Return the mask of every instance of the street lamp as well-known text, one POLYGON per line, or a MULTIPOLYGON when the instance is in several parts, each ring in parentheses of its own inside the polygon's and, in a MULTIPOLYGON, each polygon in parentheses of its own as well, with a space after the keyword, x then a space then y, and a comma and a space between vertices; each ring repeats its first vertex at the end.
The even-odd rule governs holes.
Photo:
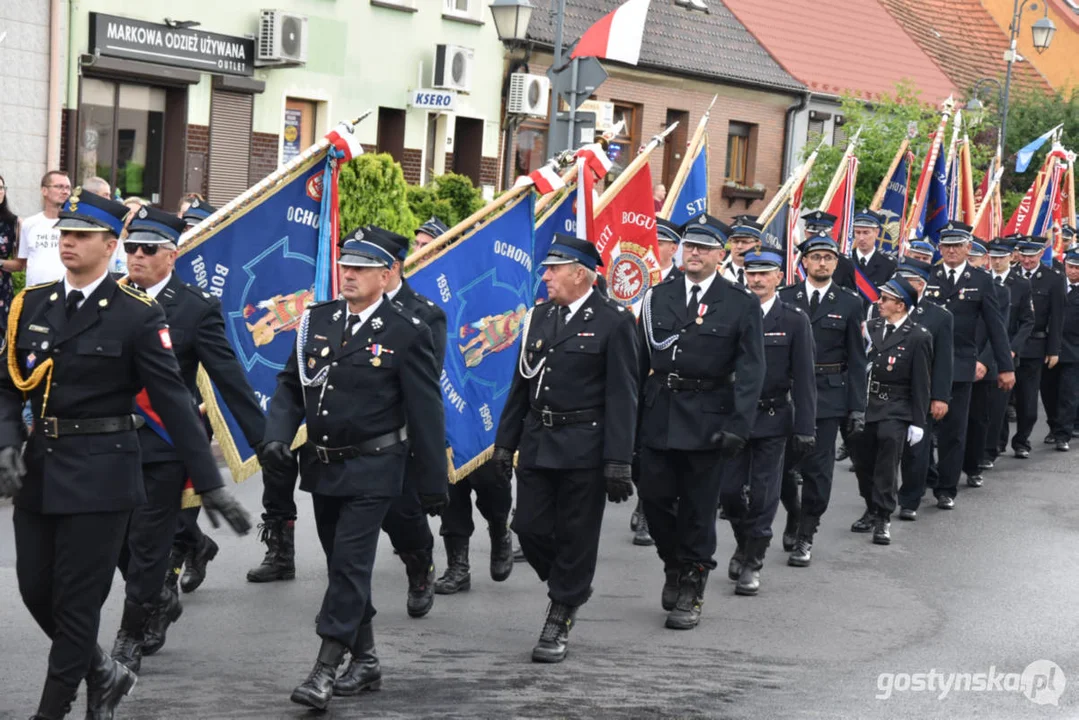
POLYGON ((489 5, 496 31, 500 40, 504 43, 520 43, 526 40, 528 26, 534 7, 529 0, 495 0, 489 5))
MULTIPOLYGON (((1009 27, 1010 33, 1010 41, 1009 48, 1003 56, 1007 63, 1007 69, 1001 106, 1001 116, 1000 139, 1001 147, 1004 148, 1006 137, 1007 114, 1013 65, 1018 56, 1016 49, 1022 14, 1025 9, 1037 10, 1038 6, 1034 0, 1014 0, 1012 21, 1009 27)), ((1056 29, 1054 23, 1048 17, 1048 7, 1044 6, 1044 16, 1032 25, 1032 40, 1036 51, 1040 54, 1049 47, 1056 29)))
POLYGON ((1002 110, 1004 105, 1003 96, 1003 86, 1000 81, 993 78, 982 78, 976 81, 971 91, 971 97, 967 102, 964 109, 970 113, 980 113, 985 110, 985 106, 980 97, 982 88, 989 85, 995 86, 997 90, 997 105, 998 111, 1002 110))
MULTIPOLYGON (((490 9, 497 34, 500 40, 511 47, 525 45, 525 54, 523 58, 514 58, 510 60, 504 79, 502 89, 503 104, 507 103, 512 75, 520 70, 527 70, 532 48, 531 44, 527 44, 527 30, 534 6, 529 0, 493 0, 490 9)), ((512 181, 513 163, 513 144, 520 119, 509 116, 507 111, 504 121, 502 188, 507 188, 512 181)))

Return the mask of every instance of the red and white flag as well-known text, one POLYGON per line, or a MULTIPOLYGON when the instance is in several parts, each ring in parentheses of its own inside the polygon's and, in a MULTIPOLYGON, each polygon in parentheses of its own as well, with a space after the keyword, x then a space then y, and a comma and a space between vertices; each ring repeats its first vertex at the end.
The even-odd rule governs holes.
POLYGON ((653 188, 649 164, 645 162, 611 199, 604 209, 597 214, 594 221, 595 235, 589 237, 601 255, 610 297, 623 306, 636 307, 648 289, 662 280, 659 258, 654 205, 652 198, 653 188))
POLYGON ((628 0, 594 24, 582 35, 570 58, 593 57, 617 61, 632 65, 638 64, 646 18, 649 10, 650 0, 628 0))
POLYGON ((562 189, 565 185, 554 164, 549 162, 543 166, 533 171, 526 176, 521 176, 516 180, 514 187, 525 185, 533 185, 538 193, 542 196, 562 189))

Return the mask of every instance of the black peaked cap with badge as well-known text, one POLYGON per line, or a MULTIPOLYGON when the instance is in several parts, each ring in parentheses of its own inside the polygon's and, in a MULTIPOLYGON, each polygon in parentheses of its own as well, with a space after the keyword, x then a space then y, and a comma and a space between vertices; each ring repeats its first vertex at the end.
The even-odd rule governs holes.
POLYGON ((540 264, 544 266, 553 266, 574 263, 578 263, 593 271, 602 266, 602 259, 598 251, 592 243, 568 234, 556 232, 551 246, 546 257, 540 264))
POLYGON ((198 224, 217 211, 217 208, 205 201, 197 198, 190 203, 188 208, 183 213, 182 218, 188 226, 193 226, 198 224))
POLYGON ((90 232, 106 232, 119 237, 123 229, 124 220, 130 211, 124 204, 89 193, 85 193, 77 187, 59 212, 59 219, 54 227, 61 231, 90 232))
POLYGON ((724 247, 731 233, 731 227, 718 219, 706 213, 700 213, 689 220, 680 228, 681 236, 683 242, 709 247, 724 247))
POLYGON ((168 213, 154 208, 143 206, 136 211, 128 227, 124 241, 129 242, 149 244, 157 244, 178 243, 180 237, 188 225, 183 220, 172 213, 168 213))

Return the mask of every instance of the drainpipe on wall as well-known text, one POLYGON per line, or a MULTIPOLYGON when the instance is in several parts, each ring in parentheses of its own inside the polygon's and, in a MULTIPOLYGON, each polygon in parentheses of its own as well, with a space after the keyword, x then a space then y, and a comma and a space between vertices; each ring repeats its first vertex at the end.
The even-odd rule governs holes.
POLYGON ((49 82, 48 87, 47 116, 47 126, 46 169, 54 169, 59 167, 61 137, 61 116, 63 105, 63 39, 62 25, 63 13, 63 0, 50 0, 49 82))
POLYGON ((786 180, 793 164, 793 127, 795 115, 807 108, 812 94, 807 92, 801 96, 798 101, 787 109, 785 117, 784 138, 784 151, 781 176, 781 182, 786 180))

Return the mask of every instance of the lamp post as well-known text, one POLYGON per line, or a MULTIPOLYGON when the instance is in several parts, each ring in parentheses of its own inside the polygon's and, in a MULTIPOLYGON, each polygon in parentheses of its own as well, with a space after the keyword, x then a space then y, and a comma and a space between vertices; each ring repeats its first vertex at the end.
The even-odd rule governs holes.
MULTIPOLYGON (((1006 138, 1007 115, 1013 64, 1018 57, 1016 49, 1022 14, 1025 9, 1036 10, 1038 6, 1034 0, 1015 0, 1013 8, 1013 17, 1009 28, 1010 32, 1010 39, 1009 48, 1004 55, 1007 65, 1006 77, 1004 83, 1001 110, 1000 142, 1003 151, 1006 138)), ((1048 7, 1044 6, 1044 16, 1032 25, 1032 38, 1035 49, 1040 54, 1049 47, 1056 29, 1054 23, 1048 17, 1048 7)))
POLYGON ((976 81, 971 91, 971 97, 963 108, 970 113, 981 113, 986 108, 979 96, 983 87, 991 85, 996 87, 997 91, 997 109, 999 114, 998 127, 998 142, 1003 142, 1000 138, 1006 117, 1004 98, 1004 86, 999 80, 992 78, 982 78, 976 81))
MULTIPOLYGON (((532 45, 527 43, 527 31, 534 7, 529 0, 493 0, 490 9, 497 34, 500 40, 512 49, 522 45, 526 47, 524 58, 515 58, 510 61, 503 81, 502 92, 503 105, 506 105, 511 77, 517 70, 527 69, 532 45)), ((512 154, 515 135, 519 121, 509 116, 507 107, 504 124, 502 189, 507 188, 512 180, 513 158, 512 154)))

